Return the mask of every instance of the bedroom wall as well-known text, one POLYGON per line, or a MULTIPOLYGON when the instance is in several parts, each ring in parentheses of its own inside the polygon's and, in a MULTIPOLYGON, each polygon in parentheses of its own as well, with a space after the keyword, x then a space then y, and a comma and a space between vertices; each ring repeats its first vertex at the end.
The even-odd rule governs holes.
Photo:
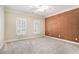
POLYGON ((74 41, 79 42, 79 8, 76 9, 62 13, 54 16, 49 16, 51 17, 46 18, 45 23, 46 27, 45 25, 45 35, 53 37, 62 38, 66 40, 74 41))
POLYGON ((31 38, 44 36, 45 34, 45 21, 44 17, 40 16, 30 13, 26 12, 28 13, 24 12, 10 9, 6 9, 5 15, 6 17, 6 41, 12 41, 22 39, 26 39, 31 38), (16 33, 16 17, 18 16, 22 16, 26 18, 27 22, 27 33, 24 35, 17 36, 16 33), (41 31, 40 34, 35 34, 34 32, 33 25, 33 21, 36 20, 40 20, 41 22, 41 24, 40 24, 42 28, 41 27, 41 31))
POLYGON ((0 50, 3 45, 4 41, 4 7, 2 6, 0 6, 0 50))

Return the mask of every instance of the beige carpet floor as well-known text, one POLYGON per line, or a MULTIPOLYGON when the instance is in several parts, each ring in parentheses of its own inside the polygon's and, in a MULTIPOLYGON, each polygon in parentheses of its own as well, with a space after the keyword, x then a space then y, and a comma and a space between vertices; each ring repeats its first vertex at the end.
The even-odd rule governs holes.
POLYGON ((6 43, 4 48, 1 50, 0 49, 0 54, 78 54, 79 52, 79 45, 69 43, 58 40, 54 38, 53 40, 53 38, 45 37, 40 37, 42 38, 28 39, 14 42, 6 43))

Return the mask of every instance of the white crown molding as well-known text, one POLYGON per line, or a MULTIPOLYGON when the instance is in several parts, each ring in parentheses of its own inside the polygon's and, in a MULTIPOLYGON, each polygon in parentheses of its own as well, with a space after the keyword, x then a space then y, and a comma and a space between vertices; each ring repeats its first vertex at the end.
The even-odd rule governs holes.
POLYGON ((46 17, 46 18, 59 14, 69 11, 74 9, 79 8, 79 6, 77 6, 75 7, 66 9, 62 11, 57 12, 53 14, 51 14, 47 16, 46 17))

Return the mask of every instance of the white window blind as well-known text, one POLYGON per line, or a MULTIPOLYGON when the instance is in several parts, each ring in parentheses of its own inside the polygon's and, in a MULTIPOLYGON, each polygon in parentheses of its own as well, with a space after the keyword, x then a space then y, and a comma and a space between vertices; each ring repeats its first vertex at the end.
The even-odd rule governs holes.
POLYGON ((16 35, 21 35, 26 34, 26 29, 27 25, 26 18, 22 17, 17 17, 16 20, 16 35))

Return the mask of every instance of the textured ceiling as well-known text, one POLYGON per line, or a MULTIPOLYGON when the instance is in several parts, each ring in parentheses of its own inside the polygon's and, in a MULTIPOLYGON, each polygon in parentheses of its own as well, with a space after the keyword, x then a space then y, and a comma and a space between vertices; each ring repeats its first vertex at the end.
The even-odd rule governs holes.
POLYGON ((20 11, 26 12, 35 13, 35 14, 47 17, 53 15, 57 14, 58 13, 64 12, 72 9, 79 8, 79 6, 77 5, 51 5, 52 7, 43 12, 37 12, 37 8, 35 7, 33 6, 35 5, 9 5, 4 7, 8 8, 13 9, 20 11))

